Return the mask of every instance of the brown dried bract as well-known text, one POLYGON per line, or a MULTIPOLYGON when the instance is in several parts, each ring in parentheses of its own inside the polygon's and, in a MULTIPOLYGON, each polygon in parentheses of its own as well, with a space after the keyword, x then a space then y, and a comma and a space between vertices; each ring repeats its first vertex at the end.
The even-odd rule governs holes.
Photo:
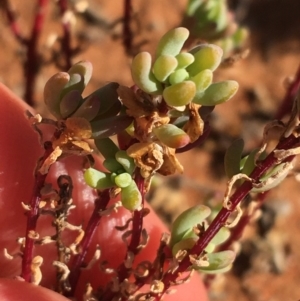
POLYGON ((163 163, 161 167, 158 171, 161 175, 167 176, 168 175, 172 175, 176 173, 176 172, 183 173, 183 167, 180 163, 176 157, 175 153, 175 149, 164 146, 163 157, 163 163))
POLYGON ((86 119, 79 117, 72 117, 67 119, 64 123, 62 123, 61 129, 61 133, 58 139, 53 141, 53 147, 59 147, 66 153, 75 153, 81 155, 91 154, 92 150, 89 145, 85 140, 91 138, 92 134, 91 124, 86 119))
POLYGON ((127 108, 126 113, 130 116, 134 117, 134 132, 135 136, 139 141, 144 142, 148 141, 148 139, 152 132, 153 127, 163 125, 169 123, 170 119, 164 112, 160 112, 157 105, 159 103, 156 98, 158 96, 153 96, 146 93, 140 90, 138 90, 135 92, 130 88, 121 85, 118 89, 118 93, 120 98, 123 103, 127 108))
POLYGON ((204 125, 204 123, 202 119, 199 114, 198 110, 201 106, 193 103, 188 103, 190 104, 186 107, 188 108, 190 117, 189 116, 189 121, 184 125, 183 130, 187 133, 190 138, 191 143, 195 142, 203 133, 204 125))
POLYGON ((183 168, 177 159, 175 155, 175 149, 169 148, 163 145, 153 142, 149 142, 145 143, 137 143, 128 148, 127 154, 135 160, 136 166, 140 168, 141 174, 144 178, 148 178, 157 172, 163 175, 171 175, 177 172, 183 173, 183 168))
POLYGON ((131 146, 127 149, 127 154, 134 159, 136 166, 140 168, 141 174, 145 178, 147 178, 154 174, 158 169, 160 169, 163 164, 163 148, 159 144, 152 142, 145 143, 136 143, 131 146))

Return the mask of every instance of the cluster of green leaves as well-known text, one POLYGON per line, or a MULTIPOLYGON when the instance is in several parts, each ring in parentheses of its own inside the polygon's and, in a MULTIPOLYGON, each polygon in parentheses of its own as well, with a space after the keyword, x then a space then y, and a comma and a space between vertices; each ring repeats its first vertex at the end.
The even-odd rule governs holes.
MULTIPOLYGON (((197 205, 181 213, 174 222, 172 226, 170 245, 174 257, 184 250, 191 250, 201 235, 201 231, 204 231, 207 227, 207 223, 205 223, 205 219, 211 215, 211 209, 204 205, 197 205), (200 229, 195 227, 200 224, 200 229), (198 230, 199 234, 195 234, 198 230)), ((223 226, 210 242, 205 249, 205 253, 200 260, 198 265, 194 264, 193 268, 204 273, 222 273, 227 271, 230 269, 235 257, 235 253, 230 250, 214 252, 216 246, 221 244, 229 238, 231 232, 223 226)))
MULTIPOLYGON (((250 176, 256 165, 256 162, 260 160, 265 158, 265 152, 259 153, 260 149, 254 149, 247 155, 243 157, 242 156, 244 148, 244 143, 243 139, 236 139, 230 146, 227 150, 225 155, 224 162, 225 170, 226 174, 229 179, 233 177, 238 174, 243 174, 247 176, 250 176)), ((259 180, 260 184, 254 186, 251 191, 257 193, 264 192, 269 190, 275 187, 283 181, 287 176, 290 170, 290 165, 286 165, 286 163, 282 163, 268 169, 264 174, 259 180)))
POLYGON ((228 53, 235 49, 240 48, 244 42, 247 36, 247 30, 244 28, 239 26, 234 22, 232 14, 229 12, 226 0, 189 0, 186 8, 184 21, 182 26, 186 26, 190 31, 193 38, 206 39, 204 40, 210 41, 222 47, 225 53, 228 53))
POLYGON ((87 97, 83 98, 82 94, 91 77, 93 68, 91 63, 87 61, 81 61, 72 66, 68 72, 60 72, 52 76, 47 82, 44 89, 44 100, 50 112, 59 120, 65 120, 69 118, 77 117, 85 119, 90 123, 92 130, 92 138, 97 139, 114 135, 123 130, 131 124, 132 119, 121 111, 122 105, 118 98, 117 90, 120 84, 112 82, 100 88, 87 97))
POLYGON ((104 138, 102 139, 95 140, 95 145, 104 157, 103 166, 109 171, 107 172, 100 171, 93 168, 87 169, 84 174, 84 178, 87 184, 95 189, 102 190, 108 188, 117 187, 121 189, 120 195, 121 195, 122 206, 129 210, 136 210, 141 206, 142 198, 141 194, 135 182, 132 177, 136 166, 133 159, 127 155, 126 151, 120 150, 114 142, 109 138, 104 138))
POLYGON ((194 48, 188 52, 181 52, 183 46, 189 35, 189 31, 185 28, 179 27, 168 32, 163 36, 159 42, 156 52, 156 58, 153 65, 150 53, 146 52, 141 52, 133 59, 132 66, 132 76, 134 81, 139 88, 147 93, 154 95, 162 95, 167 104, 172 107, 180 107, 185 106, 192 102, 198 104, 206 106, 214 106, 227 101, 235 94, 238 88, 238 84, 236 81, 228 80, 216 83, 212 83, 213 77, 213 73, 219 65, 222 59, 223 51, 220 47, 212 44, 202 44, 194 48))

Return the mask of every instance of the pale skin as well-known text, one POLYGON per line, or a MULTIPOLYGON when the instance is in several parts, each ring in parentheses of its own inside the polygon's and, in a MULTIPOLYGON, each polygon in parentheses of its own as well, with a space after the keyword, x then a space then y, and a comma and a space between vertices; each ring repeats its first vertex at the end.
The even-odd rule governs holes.
MULTIPOLYGON (((0 84, 0 185, 0 206, 1 210, 0 229, 0 300, 5 301, 30 301, 34 300, 45 301, 65 301, 69 299, 41 286, 51 287, 55 281, 55 270, 51 263, 55 258, 56 251, 53 244, 45 246, 39 248, 36 253, 44 258, 44 263, 42 267, 43 278, 40 287, 13 279, 20 274, 21 261, 19 257, 10 261, 3 256, 3 249, 7 248, 9 253, 13 254, 18 251, 17 238, 25 235, 26 218, 20 202, 28 203, 32 192, 34 178, 33 173, 36 162, 43 151, 38 140, 38 135, 34 132, 24 114, 26 109, 30 109, 26 105, 4 86, 0 84)), ((73 210, 70 222, 77 225, 85 226, 93 208, 94 192, 85 185, 82 178, 80 168, 82 163, 82 159, 69 158, 52 166, 50 177, 46 180, 54 183, 57 176, 63 172, 71 175, 73 179, 75 188, 74 195, 74 200, 77 209, 73 210)), ((88 260, 92 257, 96 247, 99 242, 102 253, 101 258, 109 261, 110 266, 117 267, 124 257, 125 246, 120 237, 121 233, 113 229, 117 225, 124 225, 130 214, 122 209, 108 217, 104 217, 101 224, 96 233, 88 254, 88 260)), ((166 229, 160 220, 151 210, 151 214, 145 218, 145 226, 151 238, 147 246, 139 256, 141 260, 154 259, 161 235, 166 229)), ((164 300, 170 301, 183 300, 208 301, 205 289, 199 277, 194 275, 189 282, 176 288, 178 293, 166 296, 164 300)), ((86 282, 91 282, 94 287, 101 285, 105 280, 97 264, 89 271, 83 271, 76 293, 77 300, 81 300, 80 296, 82 295, 86 282)), ((54 234, 50 219, 41 218, 37 228, 41 236, 54 234)), ((45 133, 50 131, 44 128, 45 133)))

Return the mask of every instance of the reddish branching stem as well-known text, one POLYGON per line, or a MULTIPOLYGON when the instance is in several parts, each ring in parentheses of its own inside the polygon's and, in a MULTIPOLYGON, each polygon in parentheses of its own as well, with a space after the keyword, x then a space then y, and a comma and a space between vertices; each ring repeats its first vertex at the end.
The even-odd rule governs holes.
POLYGON ((66 0, 59 0, 58 3, 62 20, 63 33, 62 44, 62 50, 64 54, 65 60, 65 64, 64 69, 69 71, 70 67, 71 69, 72 63, 71 59, 73 55, 73 51, 71 47, 71 26, 70 22, 66 16, 66 15, 68 11, 68 1, 66 0))
POLYGON ((72 266, 69 279, 71 288, 71 291, 67 293, 69 297, 70 296, 74 295, 75 290, 81 273, 81 269, 84 265, 84 262, 91 242, 94 236, 96 230, 100 222, 101 218, 101 211, 104 211, 106 208, 110 199, 109 189, 107 189, 98 193, 98 197, 95 201, 95 207, 87 226, 85 230, 85 234, 83 239, 78 247, 81 252, 73 259, 72 266))
MULTIPOLYGON (((200 255, 211 240, 226 223, 230 215, 236 208, 243 199, 248 195, 251 190, 253 185, 252 182, 247 181, 243 183, 240 187, 238 187, 234 193, 230 198, 230 209, 223 207, 207 229, 195 245, 190 251, 189 254, 196 254, 200 255)), ((160 300, 163 295, 170 286, 172 282, 175 283, 180 274, 188 270, 191 265, 189 258, 187 255, 181 262, 175 273, 167 272, 164 276, 162 280, 164 284, 164 289, 162 294, 157 295, 153 294, 156 300, 160 300)), ((278 160, 275 155, 274 151, 268 155, 266 159, 261 162, 253 171, 250 176, 253 180, 255 182, 259 181, 260 177, 271 167, 277 164, 278 160)), ((276 149, 289 149, 297 147, 300 143, 300 139, 295 137, 293 134, 288 137, 281 140, 278 144, 276 149)), ((292 160, 295 156, 289 156, 285 161, 287 162, 292 160)))
POLYGON ((279 120, 283 118, 287 113, 291 112, 292 107, 294 99, 297 93, 300 88, 300 65, 299 65, 295 78, 291 84, 290 85, 283 100, 281 105, 278 110, 274 118, 279 120))
POLYGON ((32 106, 34 105, 34 90, 36 78, 39 68, 40 61, 39 60, 39 54, 37 49, 37 45, 39 37, 41 33, 42 27, 44 23, 46 8, 48 4, 48 0, 38 0, 35 18, 31 33, 30 39, 28 40, 27 47, 27 58, 24 64, 25 88, 24 98, 27 103, 32 106))
POLYGON ((132 51, 132 43, 133 37, 130 24, 131 23, 132 5, 131 0, 124 0, 124 11, 123 30, 123 44, 127 54, 130 55, 132 51))
POLYGON ((237 225, 232 229, 231 234, 228 240, 224 243, 223 243, 219 249, 220 251, 222 250, 226 250, 230 248, 234 242, 236 242, 241 238, 246 227, 250 222, 252 218, 255 211, 259 209, 265 200, 267 195, 268 195, 268 191, 264 193, 260 193, 256 201, 257 203, 256 207, 252 213, 247 213, 242 216, 239 221, 237 225))
POLYGON ((17 21, 16 14, 16 13, 11 6, 9 0, 5 0, 3 4, 10 27, 15 37, 21 44, 25 45, 29 42, 28 41, 23 35, 21 32, 20 27, 17 21))
MULTIPOLYGON (((27 213, 27 222, 25 238, 25 244, 23 252, 21 277, 25 279, 26 282, 31 282, 31 265, 33 257, 34 241, 31 234, 35 234, 36 230, 37 221, 39 216, 39 206, 41 198, 41 190, 44 185, 47 174, 42 174, 37 170, 35 176, 35 182, 34 186, 31 200, 30 205, 30 209, 27 213)), ((44 154, 39 163, 39 166, 41 166, 52 152, 53 151, 52 144, 50 141, 44 143, 44 147, 45 151, 44 154)))
POLYGON ((23 67, 24 67, 25 87, 24 99, 29 105, 34 106, 34 89, 36 78, 40 63, 39 58, 39 54, 37 50, 37 45, 38 41, 45 18, 46 8, 48 4, 48 0, 38 0, 36 8, 36 12, 35 17, 32 28, 30 38, 25 38, 22 34, 18 23, 15 16, 16 15, 7 1, 5 6, 6 10, 6 14, 12 31, 17 40, 24 46, 26 47, 26 58, 23 67))
MULTIPOLYGON (((127 252, 132 252, 135 256, 139 252, 139 248, 142 230, 143 228, 143 210, 135 210, 133 214, 132 229, 131 241, 130 242, 127 249, 127 252)), ((135 181, 140 192, 142 196, 142 208, 144 208, 145 196, 145 180, 141 175, 139 169, 137 169, 135 175, 135 181)), ((118 271, 118 278, 120 283, 130 276, 129 275, 131 269, 128 269, 125 265, 125 260, 127 257, 127 253, 125 258, 121 265, 119 266, 118 271)), ((101 301, 109 301, 113 299, 115 293, 108 289, 101 297, 101 301)))

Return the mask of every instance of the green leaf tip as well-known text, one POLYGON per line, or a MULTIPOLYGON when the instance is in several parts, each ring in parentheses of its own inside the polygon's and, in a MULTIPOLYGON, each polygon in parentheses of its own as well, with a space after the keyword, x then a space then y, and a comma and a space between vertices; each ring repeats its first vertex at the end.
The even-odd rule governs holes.
POLYGON ((160 40, 157 47, 156 53, 156 57, 158 57, 162 55, 170 55, 175 56, 179 54, 183 46, 189 35, 189 30, 183 27, 178 27, 167 32, 160 40))

